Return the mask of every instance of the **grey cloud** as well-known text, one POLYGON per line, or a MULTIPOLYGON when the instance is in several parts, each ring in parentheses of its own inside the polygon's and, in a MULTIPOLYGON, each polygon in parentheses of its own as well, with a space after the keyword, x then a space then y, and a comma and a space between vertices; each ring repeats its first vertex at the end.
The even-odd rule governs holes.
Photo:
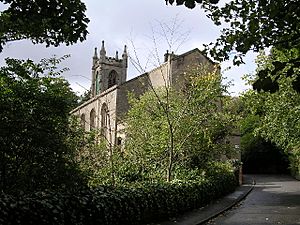
MULTIPOLYGON (((113 56, 116 50, 122 52, 124 44, 127 44, 129 52, 133 54, 133 50, 130 45, 131 34, 139 54, 141 61, 145 64, 149 51, 153 46, 151 38, 148 37, 152 35, 150 23, 154 26, 158 26, 156 21, 167 22, 179 15, 180 20, 184 20, 184 30, 192 30, 186 44, 185 42, 179 50, 179 54, 194 48, 201 48, 203 43, 207 43, 213 41, 218 36, 220 31, 205 15, 201 9, 197 8, 192 10, 182 7, 166 6, 163 0, 128 0, 124 1, 114 0, 105 1, 85 0, 87 7, 87 14, 91 21, 88 28, 89 32, 88 38, 85 42, 76 44, 72 46, 65 46, 45 48, 45 45, 34 45, 29 41, 23 41, 12 43, 6 46, 0 56, 0 64, 3 65, 5 57, 24 58, 31 58, 37 61, 42 58, 50 57, 53 55, 61 56, 65 54, 71 54, 71 58, 63 63, 71 69, 65 75, 76 91, 82 92, 90 87, 91 66, 94 47, 100 47, 101 41, 105 40, 106 49, 109 56, 113 56)), ((168 46, 160 39, 158 49, 161 60, 168 46)), ((131 65, 129 69, 129 79, 139 74, 131 65)), ((238 77, 241 75, 238 69, 230 72, 238 77)), ((238 90, 245 87, 243 86, 237 86, 238 90)), ((248 65, 253 66, 253 62, 248 65)), ((237 79, 240 85, 241 82, 237 79)))

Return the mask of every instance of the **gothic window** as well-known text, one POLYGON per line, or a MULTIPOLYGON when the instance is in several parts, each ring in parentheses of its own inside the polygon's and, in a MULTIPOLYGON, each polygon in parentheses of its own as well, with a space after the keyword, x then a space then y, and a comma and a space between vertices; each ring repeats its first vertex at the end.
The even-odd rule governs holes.
POLYGON ((122 139, 123 138, 119 137, 117 139, 117 144, 119 147, 122 143, 122 139))
POLYGON ((85 114, 82 114, 80 118, 80 123, 83 130, 85 130, 85 114))
POLYGON ((95 130, 95 122, 96 116, 95 109, 92 109, 90 113, 90 130, 91 132, 94 128, 95 130))
POLYGON ((101 133, 104 135, 106 135, 108 126, 108 108, 106 104, 107 103, 103 103, 101 110, 101 133))
POLYGON ((108 88, 112 87, 112 86, 116 85, 117 81, 117 77, 118 75, 116 71, 114 70, 113 70, 109 73, 108 80, 108 88))

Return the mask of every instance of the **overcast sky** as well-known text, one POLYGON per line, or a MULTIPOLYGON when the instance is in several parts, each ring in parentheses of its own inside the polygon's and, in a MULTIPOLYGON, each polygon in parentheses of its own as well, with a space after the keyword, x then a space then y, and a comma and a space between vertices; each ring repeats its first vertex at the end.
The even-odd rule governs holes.
MULTIPOLYGON (((156 58, 148 60, 151 51, 156 47, 162 61, 164 52, 169 48, 161 33, 161 24, 166 24, 170 27, 175 19, 179 28, 175 36, 180 39, 172 47, 176 54, 180 54, 195 48, 203 49, 203 44, 207 44, 215 40, 220 33, 220 28, 215 26, 205 15, 199 6, 191 10, 183 6, 176 7, 166 5, 164 0, 128 0, 124 1, 116 0, 83 0, 87 7, 87 15, 90 20, 88 28, 89 34, 86 41, 69 46, 51 47, 46 49, 45 45, 34 45, 29 41, 25 40, 10 43, 5 46, 3 51, 0 55, 0 65, 4 65, 4 58, 9 57, 24 59, 30 58, 38 61, 43 58, 48 58, 54 55, 61 56, 68 54, 72 55, 62 64, 70 69, 64 75, 68 80, 75 91, 81 93, 90 88, 92 57, 94 53, 94 48, 98 46, 98 52, 102 41, 104 39, 107 55, 114 56, 117 50, 121 56, 125 44, 127 45, 129 54, 134 58, 133 42, 139 59, 142 66, 147 65, 146 70, 151 69, 156 58)), ((253 54, 248 54, 245 60, 246 64, 239 67, 235 67, 223 74, 230 80, 233 80, 234 86, 229 89, 234 96, 247 88, 241 78, 245 73, 253 73, 255 69, 253 54)), ((128 80, 140 74, 131 63, 128 70, 128 80)), ((222 69, 227 68, 231 63, 222 63, 222 69)))

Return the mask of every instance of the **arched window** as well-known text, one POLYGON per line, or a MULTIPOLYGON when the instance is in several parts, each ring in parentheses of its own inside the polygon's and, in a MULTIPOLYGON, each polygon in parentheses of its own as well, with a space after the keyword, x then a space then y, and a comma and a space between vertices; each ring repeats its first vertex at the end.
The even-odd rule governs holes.
POLYGON ((122 145, 122 139, 123 138, 119 137, 117 139, 117 145, 120 146, 122 145))
POLYGON ((108 126, 108 108, 106 104, 107 103, 103 103, 101 110, 101 133, 104 135, 106 135, 108 126))
POLYGON ((90 113, 90 130, 91 132, 94 128, 95 130, 95 122, 96 116, 95 109, 92 109, 90 113))
POLYGON ((85 114, 82 114, 80 118, 80 123, 83 130, 85 130, 85 114))
POLYGON ((116 85, 117 81, 117 77, 118 75, 116 71, 114 70, 113 70, 109 73, 108 80, 108 88, 112 87, 112 86, 116 85))

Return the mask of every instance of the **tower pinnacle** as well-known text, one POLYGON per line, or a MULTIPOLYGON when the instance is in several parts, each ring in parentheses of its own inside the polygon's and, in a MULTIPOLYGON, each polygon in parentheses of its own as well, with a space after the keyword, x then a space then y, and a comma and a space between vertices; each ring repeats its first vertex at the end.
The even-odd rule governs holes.
POLYGON ((95 48, 94 55, 92 59, 93 63, 93 68, 96 64, 98 59, 97 51, 97 48, 95 48))
POLYGON ((103 39, 101 48, 100 53, 100 59, 104 59, 106 54, 106 51, 104 45, 104 41, 103 39))
POLYGON ((122 53, 123 62, 126 68, 127 68, 128 64, 128 56, 127 51, 127 47, 125 44, 124 48, 123 55, 122 53))
POLYGON ((94 56, 92 57, 97 59, 98 58, 97 51, 97 47, 95 47, 94 56))

